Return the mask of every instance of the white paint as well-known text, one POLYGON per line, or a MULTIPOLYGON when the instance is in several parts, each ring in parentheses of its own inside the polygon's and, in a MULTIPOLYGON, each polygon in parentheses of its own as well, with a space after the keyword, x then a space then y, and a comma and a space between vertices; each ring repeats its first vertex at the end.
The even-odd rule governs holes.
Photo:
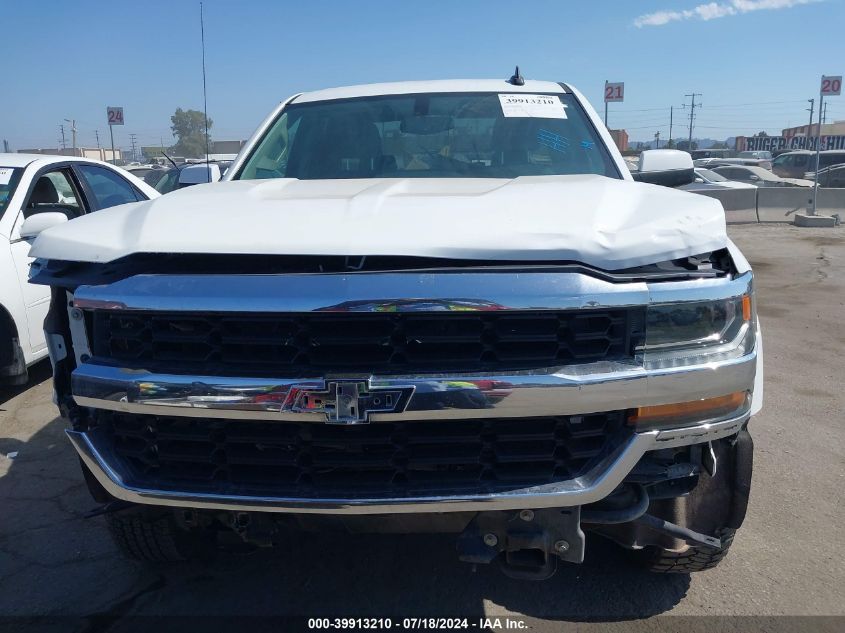
POLYGON ((610 270, 667 260, 721 248, 726 244, 724 213, 719 201, 676 190, 595 175, 521 177, 516 179, 365 179, 300 181, 292 179, 224 182, 187 187, 150 202, 126 205, 46 230, 36 241, 31 254, 43 258, 102 262, 141 252, 331 255, 395 255, 492 260, 576 260, 610 270))
POLYGON ((504 80, 457 79, 450 80, 416 81, 388 83, 378 83, 334 88, 305 93, 298 96, 294 102, 299 103, 381 95, 392 95, 439 92, 453 92, 457 93, 476 92, 539 93, 565 93, 564 89, 556 82, 528 80, 521 86, 515 86, 504 80))
POLYGON ((0 185, 6 185, 10 182, 13 172, 12 168, 0 168, 0 185))
POLYGON ((690 170, 694 167, 692 158, 688 152, 670 149, 661 149, 657 150, 645 150, 640 155, 638 165, 638 172, 668 171, 679 170, 690 170))
MULTIPOLYGON (((29 268, 32 261, 30 254, 30 241, 22 238, 21 232, 24 222, 22 210, 26 202, 26 197, 35 176, 41 169, 60 164, 87 164, 98 165, 116 173, 133 184, 136 188, 149 198, 159 197, 159 193, 141 180, 118 168, 104 162, 77 157, 28 154, 0 153, 0 166, 23 168, 23 173, 17 186, 8 200, 7 208, 0 218, 0 310, 7 312, 15 324, 25 363, 30 365, 47 355, 47 347, 42 325, 48 309, 50 296, 49 287, 28 284, 29 268)), ((97 211, 103 215, 111 210, 97 211)))

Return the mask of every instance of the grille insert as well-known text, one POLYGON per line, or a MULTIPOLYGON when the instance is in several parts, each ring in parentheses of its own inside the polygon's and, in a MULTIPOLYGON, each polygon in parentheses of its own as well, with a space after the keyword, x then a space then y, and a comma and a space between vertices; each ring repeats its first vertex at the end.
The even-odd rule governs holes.
POLYGON ((133 367, 199 374, 268 375, 304 375, 330 370, 393 373, 406 371, 501 370, 548 366, 629 357, 642 322, 641 309, 448 313, 241 314, 237 313, 213 314, 94 311, 92 319, 92 349, 98 361, 133 367))
POLYGON ((100 411, 98 420, 110 433, 116 453, 137 483, 158 489, 229 494, 268 494, 298 498, 319 498, 369 496, 406 496, 416 494, 481 494, 571 479, 585 473, 594 463, 609 452, 624 435, 623 412, 577 416, 386 423, 346 426, 283 422, 254 422, 134 415, 100 411))

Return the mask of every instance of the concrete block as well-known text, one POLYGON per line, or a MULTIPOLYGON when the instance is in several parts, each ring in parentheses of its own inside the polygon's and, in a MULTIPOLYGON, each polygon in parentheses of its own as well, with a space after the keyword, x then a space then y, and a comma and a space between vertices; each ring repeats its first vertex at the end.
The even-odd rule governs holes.
POLYGON ((802 227, 834 227, 837 223, 837 219, 831 216, 799 214, 794 214, 794 225, 802 227))

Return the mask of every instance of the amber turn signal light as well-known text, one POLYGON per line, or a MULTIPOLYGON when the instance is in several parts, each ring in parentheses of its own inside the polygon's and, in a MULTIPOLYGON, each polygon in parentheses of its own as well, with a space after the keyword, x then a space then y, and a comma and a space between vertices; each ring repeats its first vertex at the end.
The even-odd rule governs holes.
POLYGON ((736 411, 745 404, 748 396, 747 391, 741 391, 722 396, 688 402, 651 406, 640 407, 636 409, 629 415, 628 424, 637 426, 676 425, 722 417, 736 411))
POLYGON ((750 296, 746 294, 742 296, 742 313, 743 321, 750 321, 752 313, 751 304, 751 300, 750 296))

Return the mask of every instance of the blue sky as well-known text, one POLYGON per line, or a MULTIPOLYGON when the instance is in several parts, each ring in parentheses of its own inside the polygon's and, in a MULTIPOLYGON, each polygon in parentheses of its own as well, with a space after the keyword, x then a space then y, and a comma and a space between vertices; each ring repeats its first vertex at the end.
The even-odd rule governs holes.
MULTIPOLYGON (((610 127, 625 127, 633 140, 668 136, 669 105, 680 106, 691 91, 703 94, 695 135, 716 138, 804 124, 808 118, 806 99, 817 95, 820 74, 845 74, 845 0, 585 1, 531 0, 324 1, 204 0, 209 117, 214 121, 212 136, 217 139, 246 138, 276 103, 296 91, 349 84, 411 79, 508 77, 518 62, 525 77, 572 82, 601 110, 604 79, 626 83, 626 103, 610 105, 610 127)), ((106 105, 124 105, 127 125, 115 128, 116 145, 127 147, 130 132, 144 145, 172 142, 168 119, 177 107, 202 109, 199 2, 188 0, 6 2, 0 13, 0 58, 3 62, 0 135, 13 147, 55 147, 63 119, 77 119, 79 145, 93 145, 95 129, 107 144, 106 105)), ((827 120, 845 119, 845 96, 831 99, 827 120)), ((685 135, 685 111, 675 109, 675 138, 685 135)))

